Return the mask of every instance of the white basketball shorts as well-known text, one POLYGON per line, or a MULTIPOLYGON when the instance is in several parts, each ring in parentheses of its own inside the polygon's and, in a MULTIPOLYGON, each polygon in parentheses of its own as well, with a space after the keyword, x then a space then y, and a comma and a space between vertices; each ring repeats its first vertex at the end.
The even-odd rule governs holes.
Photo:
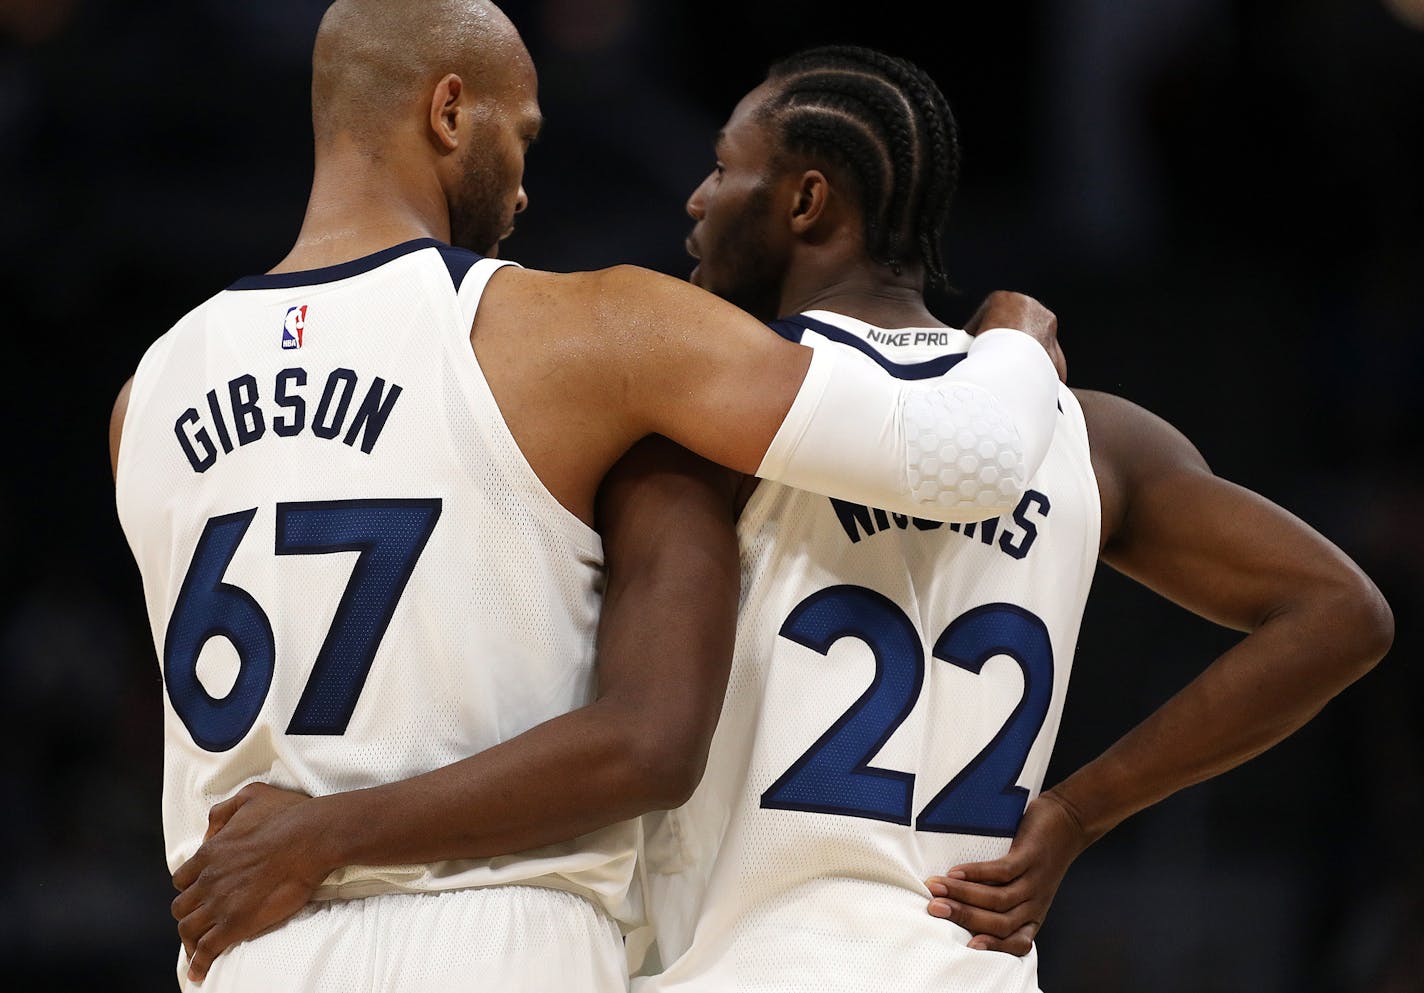
POLYGON ((586 899, 563 891, 527 886, 504 886, 425 893, 394 893, 358 899, 315 902, 278 927, 229 949, 216 960, 201 985, 187 981, 187 956, 180 948, 178 970, 180 988, 191 993, 441 993, 448 991, 501 991, 505 993, 626 993, 628 982, 623 942, 618 926, 586 899))

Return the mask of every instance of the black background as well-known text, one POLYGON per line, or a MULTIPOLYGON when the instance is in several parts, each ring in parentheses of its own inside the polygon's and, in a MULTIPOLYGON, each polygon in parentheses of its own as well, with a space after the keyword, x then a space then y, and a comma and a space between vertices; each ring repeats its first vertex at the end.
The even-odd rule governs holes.
MULTIPOLYGON (((1387 593, 1400 625, 1392 655, 1298 735, 1250 764, 1140 814, 1083 856, 1067 878, 1041 940, 1042 986, 1051 993, 1131 991, 1416 991, 1424 989, 1424 771, 1416 617, 1420 606, 1424 323, 1417 297, 1424 265, 1424 35, 1381 0, 1168 0, 1139 4, 1094 0, 1000 4, 657 3, 652 0, 548 0, 507 4, 539 64, 546 128, 525 175, 532 205, 505 253, 533 267, 567 271, 629 261, 685 275, 683 200, 711 165, 714 132, 771 59, 810 44, 843 40, 880 47, 927 67, 957 109, 967 153, 947 245, 957 293, 933 300, 947 321, 962 320, 990 288, 1027 289, 1058 311, 1074 384, 1118 392, 1165 416, 1196 442, 1216 470, 1297 512, 1357 559, 1387 593)), ((7 989, 170 989, 176 947, 160 831, 161 691, 136 572, 116 522, 106 456, 108 409, 148 343, 209 294, 280 259, 296 235, 310 175, 309 56, 320 0, 102 2, 98 0, 0 0, 0 310, 10 344, 0 392, 0 690, 5 804, 0 833, 0 974, 7 989)), ((1103 569, 1088 609, 1050 782, 1090 758, 1174 691, 1235 638, 1103 569)))

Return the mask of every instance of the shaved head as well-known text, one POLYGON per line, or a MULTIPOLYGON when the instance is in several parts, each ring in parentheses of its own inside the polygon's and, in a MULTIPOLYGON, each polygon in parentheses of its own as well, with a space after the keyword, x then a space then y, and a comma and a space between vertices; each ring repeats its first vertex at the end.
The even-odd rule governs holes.
POLYGON ((313 112, 318 171, 329 161, 341 169, 376 170, 383 189, 405 194, 407 200, 427 202, 436 185, 448 207, 451 243, 489 255, 512 228, 514 215, 527 201, 522 188, 524 154, 540 127, 535 67, 516 29, 500 9, 486 0, 337 0, 328 8, 318 32, 313 59, 313 112))
POLYGON ((379 139, 413 115, 423 116, 427 92, 442 77, 453 72, 478 91, 494 92, 506 85, 511 71, 529 65, 529 57, 514 26, 496 5, 480 0, 336 0, 325 13, 317 35, 313 64, 313 118, 318 143, 340 132, 363 140, 379 139))

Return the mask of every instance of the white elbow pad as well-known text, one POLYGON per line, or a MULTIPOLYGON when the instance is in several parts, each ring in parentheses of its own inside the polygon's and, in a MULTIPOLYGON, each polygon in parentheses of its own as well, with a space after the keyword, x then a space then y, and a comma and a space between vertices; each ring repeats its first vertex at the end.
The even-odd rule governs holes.
POLYGON ((941 378, 916 381, 900 381, 857 355, 837 347, 816 348, 804 383, 757 472, 762 478, 899 513, 946 521, 978 521, 1012 511, 1046 454, 1055 427, 1058 382, 1053 365, 1043 348, 1022 332, 999 328, 977 336, 968 356, 941 378))

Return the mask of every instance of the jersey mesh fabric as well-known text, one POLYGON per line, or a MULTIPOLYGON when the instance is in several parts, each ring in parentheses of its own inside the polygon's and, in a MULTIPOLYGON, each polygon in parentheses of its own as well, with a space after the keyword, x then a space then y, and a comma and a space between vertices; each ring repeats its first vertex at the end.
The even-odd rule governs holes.
MULTIPOLYGON (((225 290, 188 315, 144 355, 132 387, 119 464, 118 503, 121 521, 141 571, 158 661, 179 676, 191 666, 208 695, 221 701, 245 663, 229 637, 208 636, 197 657, 164 658, 169 624, 204 527, 212 517, 251 510, 251 520, 220 580, 248 595, 270 622, 274 652, 271 682, 250 727, 232 746, 209 751, 192 733, 210 718, 204 705, 165 694, 164 823, 169 866, 175 868, 198 848, 209 807, 255 779, 317 795, 402 779, 467 757, 592 700, 595 626, 603 579, 601 541, 545 491, 508 431, 470 347, 469 328, 485 282, 499 263, 468 257, 460 296, 442 256, 455 250, 422 246, 355 275, 297 285, 225 290), (397 600, 362 600, 374 563, 392 547, 413 548, 408 532, 364 511, 353 512, 369 526, 350 547, 291 548, 278 555, 278 519, 297 505, 323 520, 336 509, 392 502, 438 503, 438 516, 397 600), (332 681, 313 677, 325 642, 382 610, 391 611, 343 730, 293 733, 292 723, 310 684, 318 702, 332 681), (401 389, 380 432, 346 439, 360 403, 378 379, 401 389), (237 445, 229 384, 250 375, 267 430, 252 439, 253 415, 245 414, 249 443, 237 445), (198 472, 176 438, 175 423, 191 408, 208 433, 217 461, 198 472), (326 403, 325 437, 313 430, 331 377, 355 378, 343 425, 330 432, 344 405, 326 403), (301 307, 306 323, 299 348, 284 348, 284 316, 301 307), (305 402, 305 426, 294 432, 295 410, 275 402, 282 383, 305 402), (234 448, 226 452, 207 392, 217 397, 234 448)), ((404 866, 349 866, 327 879, 319 898, 524 882, 565 889, 597 900, 612 917, 632 922, 642 913, 630 890, 638 827, 626 822, 563 845, 496 859, 404 866)))
MULTIPOLYGON (((1036 953, 1022 959, 966 948, 970 934, 928 914, 924 878, 958 863, 1000 857, 1028 797, 1040 790, 1061 715, 1078 627, 1097 558, 1100 506, 1081 413, 1070 391, 1062 390, 1060 421, 1048 455, 1015 512, 979 525, 945 525, 842 504, 779 485, 759 485, 740 520, 743 592, 730 686, 703 780, 686 806, 647 819, 647 886, 663 972, 635 980, 636 991, 856 991, 953 990, 965 993, 1023 993, 1037 989, 1036 953), (940 794, 1004 746, 1027 752, 1021 771, 1003 777, 1023 789, 1004 831, 1003 802, 960 788, 950 830, 928 823, 940 794), (868 814, 846 779, 855 767, 872 777, 913 777, 903 801, 868 814), (952 627, 990 651, 978 669, 934 657, 937 640, 952 627), (994 644, 1022 642, 1035 627, 1041 621, 1052 659, 1022 666, 994 644), (1038 700, 1045 712, 1020 728, 1024 700, 1038 700), (869 721, 873 733, 857 738, 848 731, 869 721)), ((914 364, 966 349, 969 336, 934 328, 933 346, 875 346, 894 363, 914 364)), ((821 311, 815 317, 874 342, 870 325, 821 311)), ((808 330, 802 342, 815 347, 845 347, 808 330)))
POLYGON ((298 990, 308 993, 450 993, 474 989, 542 993, 555 989, 572 993, 620 993, 627 985, 618 927, 589 903, 568 893, 531 887, 513 886, 441 893, 398 893, 309 905, 281 927, 237 945, 217 959, 202 985, 186 982, 186 957, 179 953, 180 988, 200 993, 270 993, 275 990, 298 990))

